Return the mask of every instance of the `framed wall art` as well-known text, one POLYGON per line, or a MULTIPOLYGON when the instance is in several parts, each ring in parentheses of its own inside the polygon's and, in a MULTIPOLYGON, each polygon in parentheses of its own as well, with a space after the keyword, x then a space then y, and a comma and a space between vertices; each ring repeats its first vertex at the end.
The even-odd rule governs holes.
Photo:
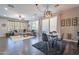
POLYGON ((66 19, 66 26, 71 26, 71 18, 67 18, 69 19, 66 19))
POLYGON ((78 24, 78 19, 79 18, 75 17, 73 18, 72 19, 72 26, 77 26, 78 24))
POLYGON ((63 20, 65 19, 61 20, 61 27, 64 27, 65 25, 65 20, 63 20))

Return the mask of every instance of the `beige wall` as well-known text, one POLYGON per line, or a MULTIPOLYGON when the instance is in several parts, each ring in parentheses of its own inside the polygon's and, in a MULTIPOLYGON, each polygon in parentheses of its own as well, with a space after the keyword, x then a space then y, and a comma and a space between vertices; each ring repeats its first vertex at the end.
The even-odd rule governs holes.
POLYGON ((4 32, 5 34, 7 31, 7 27, 8 25, 6 20, 2 19, 0 19, 0 36, 4 36, 4 32), (6 24, 5 28, 4 26, 3 28, 2 24, 6 24))
POLYGON ((59 17, 58 20, 58 32, 63 33, 64 33, 64 38, 67 39, 67 33, 72 33, 72 39, 73 41, 77 41, 77 33, 79 30, 79 7, 75 7, 77 8, 73 8, 62 12, 58 17, 59 17), (70 18, 75 18, 73 17, 78 17, 78 26, 67 26, 61 27, 60 24, 60 20, 70 18))

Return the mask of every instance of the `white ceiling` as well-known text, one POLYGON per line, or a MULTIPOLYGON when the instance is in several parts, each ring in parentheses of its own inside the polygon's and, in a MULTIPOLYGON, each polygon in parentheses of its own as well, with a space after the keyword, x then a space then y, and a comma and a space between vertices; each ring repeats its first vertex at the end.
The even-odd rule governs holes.
MULTIPOLYGON (((35 5, 36 4, 13 4, 14 8, 9 7, 7 4, 0 4, 0 16, 4 16, 14 18, 19 18, 19 14, 20 15, 24 18, 26 19, 24 20, 31 20, 38 19, 38 17, 43 16, 43 12, 45 9, 47 5, 45 4, 39 4, 38 6, 39 8, 42 12, 39 11, 35 5), (6 10, 3 8, 8 8, 8 10, 6 10)), ((53 7, 56 6, 54 4, 50 4, 49 6, 49 10, 53 12, 51 13, 59 13, 61 11, 66 10, 71 8, 78 7, 79 5, 79 4, 61 4, 57 7, 53 7)))

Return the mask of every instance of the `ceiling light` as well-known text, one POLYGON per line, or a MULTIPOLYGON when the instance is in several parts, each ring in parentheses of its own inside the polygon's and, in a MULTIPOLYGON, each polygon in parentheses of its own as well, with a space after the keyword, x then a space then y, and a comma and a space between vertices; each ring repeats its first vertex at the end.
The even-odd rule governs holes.
MULTIPOLYGON (((43 11, 44 15, 42 16, 47 17, 52 17, 52 11, 49 10, 49 5, 46 5, 45 11, 43 11)), ((37 9, 40 11, 41 11, 39 7, 38 8, 38 4, 36 4, 37 9)))
POLYGON ((50 11, 45 11, 44 13, 44 17, 52 17, 52 12, 50 11))
POLYGON ((7 8, 3 8, 7 11, 9 9, 7 8))

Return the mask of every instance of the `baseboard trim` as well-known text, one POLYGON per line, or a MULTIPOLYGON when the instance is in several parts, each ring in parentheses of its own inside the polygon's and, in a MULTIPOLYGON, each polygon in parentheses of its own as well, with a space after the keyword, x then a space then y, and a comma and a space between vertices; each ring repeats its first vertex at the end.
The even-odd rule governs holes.
POLYGON ((74 40, 63 39, 64 40, 70 42, 79 42, 74 40))

